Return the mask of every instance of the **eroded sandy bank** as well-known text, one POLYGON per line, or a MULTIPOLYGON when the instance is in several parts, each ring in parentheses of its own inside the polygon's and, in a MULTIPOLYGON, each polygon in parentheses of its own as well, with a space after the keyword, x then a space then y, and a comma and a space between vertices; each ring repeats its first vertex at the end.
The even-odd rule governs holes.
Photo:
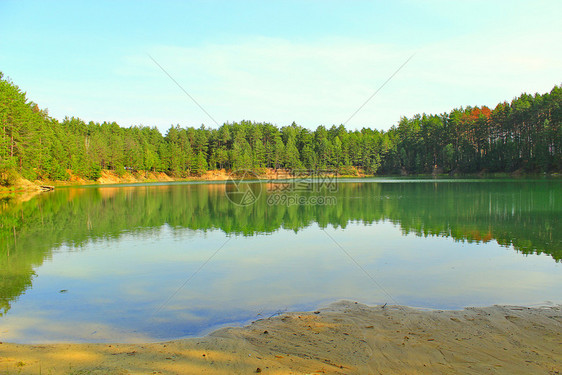
POLYGON ((243 328, 227 328, 216 331, 206 337, 147 344, 86 344, 20 345, 5 343, 0 344, 0 373, 17 374, 245 374, 253 373, 276 374, 475 374, 557 374, 562 372, 562 306, 531 308, 511 306, 496 306, 484 308, 470 308, 460 311, 425 311, 399 306, 368 306, 343 300, 317 312, 291 313, 255 322, 243 328))

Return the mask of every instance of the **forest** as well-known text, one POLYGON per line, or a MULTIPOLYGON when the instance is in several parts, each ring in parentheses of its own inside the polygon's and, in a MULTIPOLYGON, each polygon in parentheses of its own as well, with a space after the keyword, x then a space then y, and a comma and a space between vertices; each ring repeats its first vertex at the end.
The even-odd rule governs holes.
POLYGON ((261 174, 266 168, 285 169, 335 170, 342 175, 356 175, 359 171, 367 175, 446 173, 477 173, 514 172, 537 173, 562 171, 562 87, 556 86, 548 93, 531 95, 525 93, 509 102, 498 103, 495 108, 471 106, 458 108, 442 114, 418 114, 411 118, 403 117, 387 131, 373 129, 349 130, 342 125, 318 126, 314 131, 295 124, 280 127, 274 124, 243 121, 224 124, 217 129, 204 126, 194 127, 171 126, 163 136, 156 127, 140 126, 122 127, 114 122, 87 122, 75 117, 66 117, 62 122, 49 116, 47 110, 27 98, 26 93, 0 72, 0 185, 12 185, 18 175, 30 180, 68 180, 71 173, 89 180, 98 180, 102 170, 111 170, 120 175, 130 171, 147 171, 162 172, 177 178, 201 175, 210 169, 251 170, 261 174))

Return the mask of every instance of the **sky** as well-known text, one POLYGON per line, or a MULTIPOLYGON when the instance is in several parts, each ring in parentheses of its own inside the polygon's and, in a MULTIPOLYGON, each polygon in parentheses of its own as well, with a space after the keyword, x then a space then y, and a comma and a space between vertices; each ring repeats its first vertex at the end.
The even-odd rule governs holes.
POLYGON ((283 127, 294 122, 308 128, 344 124, 350 130, 367 127, 385 130, 396 124, 402 116, 410 117, 418 113, 443 113, 462 106, 493 106, 505 100, 509 101, 523 93, 544 93, 562 83, 562 1, 399 0, 395 1, 317 1, 313 0, 273 1, 18 1, 0 0, 0 70, 52 116, 60 120, 67 116, 79 117, 87 122, 114 121, 125 127, 136 125, 156 126, 164 133, 172 125, 218 128, 222 123, 244 120, 269 122, 283 127))

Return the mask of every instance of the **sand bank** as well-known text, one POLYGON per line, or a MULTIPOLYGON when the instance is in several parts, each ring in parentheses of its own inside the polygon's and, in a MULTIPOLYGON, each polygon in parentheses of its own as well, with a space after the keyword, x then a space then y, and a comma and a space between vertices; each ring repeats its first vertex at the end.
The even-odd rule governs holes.
POLYGON ((0 374, 248 374, 252 373, 275 374, 549 374, 562 374, 562 306, 531 308, 511 306, 497 306, 482 308, 469 308, 459 311, 428 311, 399 306, 369 306, 342 300, 316 312, 285 314, 271 318, 257 321, 243 328, 227 328, 216 331, 206 337, 145 344, 76 344, 32 345, 0 344, 0 374))

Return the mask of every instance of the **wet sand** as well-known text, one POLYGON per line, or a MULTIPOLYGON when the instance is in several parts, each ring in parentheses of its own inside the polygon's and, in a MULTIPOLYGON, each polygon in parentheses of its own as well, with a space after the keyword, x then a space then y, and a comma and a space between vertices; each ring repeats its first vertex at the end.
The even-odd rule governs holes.
POLYGON ((562 373, 562 306, 531 308, 511 306, 496 306, 455 311, 428 311, 399 306, 370 306, 342 300, 316 312, 290 313, 254 322, 244 328, 223 328, 205 337, 146 344, 74 344, 32 345, 0 344, 0 374, 248 374, 252 373, 275 374, 546 374, 552 375, 562 373))

